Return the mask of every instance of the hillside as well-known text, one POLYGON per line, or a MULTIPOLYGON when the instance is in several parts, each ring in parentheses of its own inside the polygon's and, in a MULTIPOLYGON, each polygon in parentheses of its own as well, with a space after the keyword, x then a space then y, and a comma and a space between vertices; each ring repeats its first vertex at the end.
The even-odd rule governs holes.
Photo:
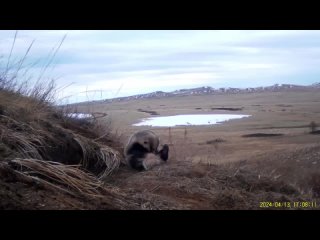
POLYGON ((125 97, 120 97, 108 99, 101 100, 97 100, 72 104, 67 104, 70 105, 93 104, 99 104, 117 102, 128 101, 140 99, 148 99, 163 98, 181 96, 194 96, 209 95, 232 94, 237 94, 260 93, 267 93, 287 91, 292 91, 290 92, 299 91, 316 91, 320 89, 320 83, 315 83, 308 86, 297 85, 291 84, 277 84, 270 86, 250 88, 220 88, 216 89, 208 86, 196 88, 184 89, 176 90, 172 92, 167 92, 159 91, 143 94, 134 95, 125 97))
POLYGON ((108 193, 101 199, 101 204, 107 208, 121 208, 121 203, 117 203, 121 197, 113 198, 113 190, 103 186, 103 180, 120 166, 122 147, 115 136, 107 134, 109 130, 105 127, 92 123, 67 117, 63 111, 57 109, 51 104, 38 98, 28 97, 11 90, 0 89, 0 128, 1 132, 0 153, 0 200, 0 209, 30 209, 47 208, 51 209, 70 208, 80 208, 84 206, 91 209, 96 205, 103 192, 108 193))

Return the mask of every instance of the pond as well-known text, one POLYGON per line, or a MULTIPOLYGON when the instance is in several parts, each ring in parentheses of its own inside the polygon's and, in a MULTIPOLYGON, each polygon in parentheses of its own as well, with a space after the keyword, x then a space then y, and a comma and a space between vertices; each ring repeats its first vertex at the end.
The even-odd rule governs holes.
POLYGON ((159 117, 154 117, 143 119, 142 119, 140 123, 133 124, 133 126, 144 126, 165 127, 181 126, 204 125, 208 125, 219 124, 226 121, 234 119, 240 119, 242 118, 251 116, 251 115, 229 114, 189 114, 185 115, 179 115, 159 117))

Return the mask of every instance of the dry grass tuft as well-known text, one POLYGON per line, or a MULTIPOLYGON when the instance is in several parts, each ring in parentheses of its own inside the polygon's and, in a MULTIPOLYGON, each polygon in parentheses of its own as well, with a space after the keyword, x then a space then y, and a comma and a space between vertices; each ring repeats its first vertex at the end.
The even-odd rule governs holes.
POLYGON ((21 159, 17 158, 9 161, 9 165, 13 166, 16 170, 20 170, 19 172, 26 177, 28 177, 37 181, 41 182, 46 185, 49 185, 58 189, 66 192, 70 194, 79 193, 90 196, 95 197, 101 196, 102 184, 94 175, 88 173, 81 169, 81 165, 67 165, 55 162, 39 160, 37 159, 21 159))
POLYGON ((43 160, 57 162, 65 164, 81 164, 83 168, 94 174, 100 179, 104 179, 120 167, 122 156, 119 151, 121 143, 110 133, 110 129, 101 125, 96 122, 87 122, 83 120, 80 122, 64 115, 63 111, 59 111, 52 106, 43 104, 44 107, 38 107, 38 101, 29 97, 9 93, 8 91, 0 90, 0 131, 1 146, 0 153, 4 159, 11 160, 15 158, 43 160), (7 154, 1 154, 1 149, 5 150, 7 154), (10 97, 13 103, 9 106, 10 97))
POLYGON ((81 165, 85 168, 91 170, 98 173, 98 179, 104 179, 111 174, 116 170, 117 170, 120 165, 121 161, 121 157, 120 153, 112 148, 98 143, 92 140, 86 138, 79 135, 74 134, 74 139, 80 146, 82 150, 83 155, 83 159, 81 165))
MULTIPOLYGON (((67 203, 67 209, 117 209, 139 209, 140 207, 135 198, 120 190, 117 187, 108 185, 104 182, 99 180, 92 174, 82 169, 81 165, 67 165, 59 163, 34 159, 21 159, 17 158, 7 162, 0 162, 0 173, 1 179, 5 182, 0 182, 1 186, 6 182, 12 185, 17 185, 21 191, 26 191, 25 186, 32 186, 38 193, 42 195, 42 200, 51 200, 43 197, 44 195, 57 196, 57 200, 51 197, 52 205, 62 202, 67 203)), ((11 204, 11 208, 28 209, 38 209, 39 203, 38 195, 34 196, 32 191, 28 195, 28 202, 22 203, 15 198, 10 200, 11 204)), ((11 193, 8 195, 12 196, 16 195, 21 196, 21 194, 11 193)), ((0 197, 6 192, 0 192, 0 197)), ((6 189, 10 189, 6 183, 6 189)), ((46 210, 45 204, 42 204, 46 210)), ((0 203, 0 208, 3 207, 0 203)))

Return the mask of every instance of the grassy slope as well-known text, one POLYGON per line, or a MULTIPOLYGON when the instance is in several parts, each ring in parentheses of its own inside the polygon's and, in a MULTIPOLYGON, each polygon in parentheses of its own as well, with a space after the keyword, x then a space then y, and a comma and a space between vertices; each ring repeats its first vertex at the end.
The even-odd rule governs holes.
MULTIPOLYGON (((126 199, 126 195, 121 197, 121 193, 116 199, 113 195, 118 193, 113 189, 102 186, 102 180, 118 168, 122 157, 120 152, 121 148, 116 137, 108 134, 108 129, 93 122, 75 120, 64 116, 63 111, 58 111, 51 105, 36 98, 26 97, 19 94, 1 89, 0 94, 0 128, 1 132, 0 153, 0 172, 1 178, 0 209, 37 209, 42 207, 47 208, 97 208, 97 204, 101 201, 101 208, 123 208, 123 203, 119 203, 119 199, 126 199), (107 192, 107 197, 100 197, 107 192)), ((131 206, 128 202, 124 207, 131 206)))

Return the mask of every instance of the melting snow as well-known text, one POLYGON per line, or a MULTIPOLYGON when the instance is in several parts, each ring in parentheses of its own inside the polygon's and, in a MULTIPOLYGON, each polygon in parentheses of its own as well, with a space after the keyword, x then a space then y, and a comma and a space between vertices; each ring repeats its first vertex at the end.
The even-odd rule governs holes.
POLYGON ((93 118, 92 114, 76 113, 70 113, 65 115, 69 116, 67 117, 82 119, 93 118))

